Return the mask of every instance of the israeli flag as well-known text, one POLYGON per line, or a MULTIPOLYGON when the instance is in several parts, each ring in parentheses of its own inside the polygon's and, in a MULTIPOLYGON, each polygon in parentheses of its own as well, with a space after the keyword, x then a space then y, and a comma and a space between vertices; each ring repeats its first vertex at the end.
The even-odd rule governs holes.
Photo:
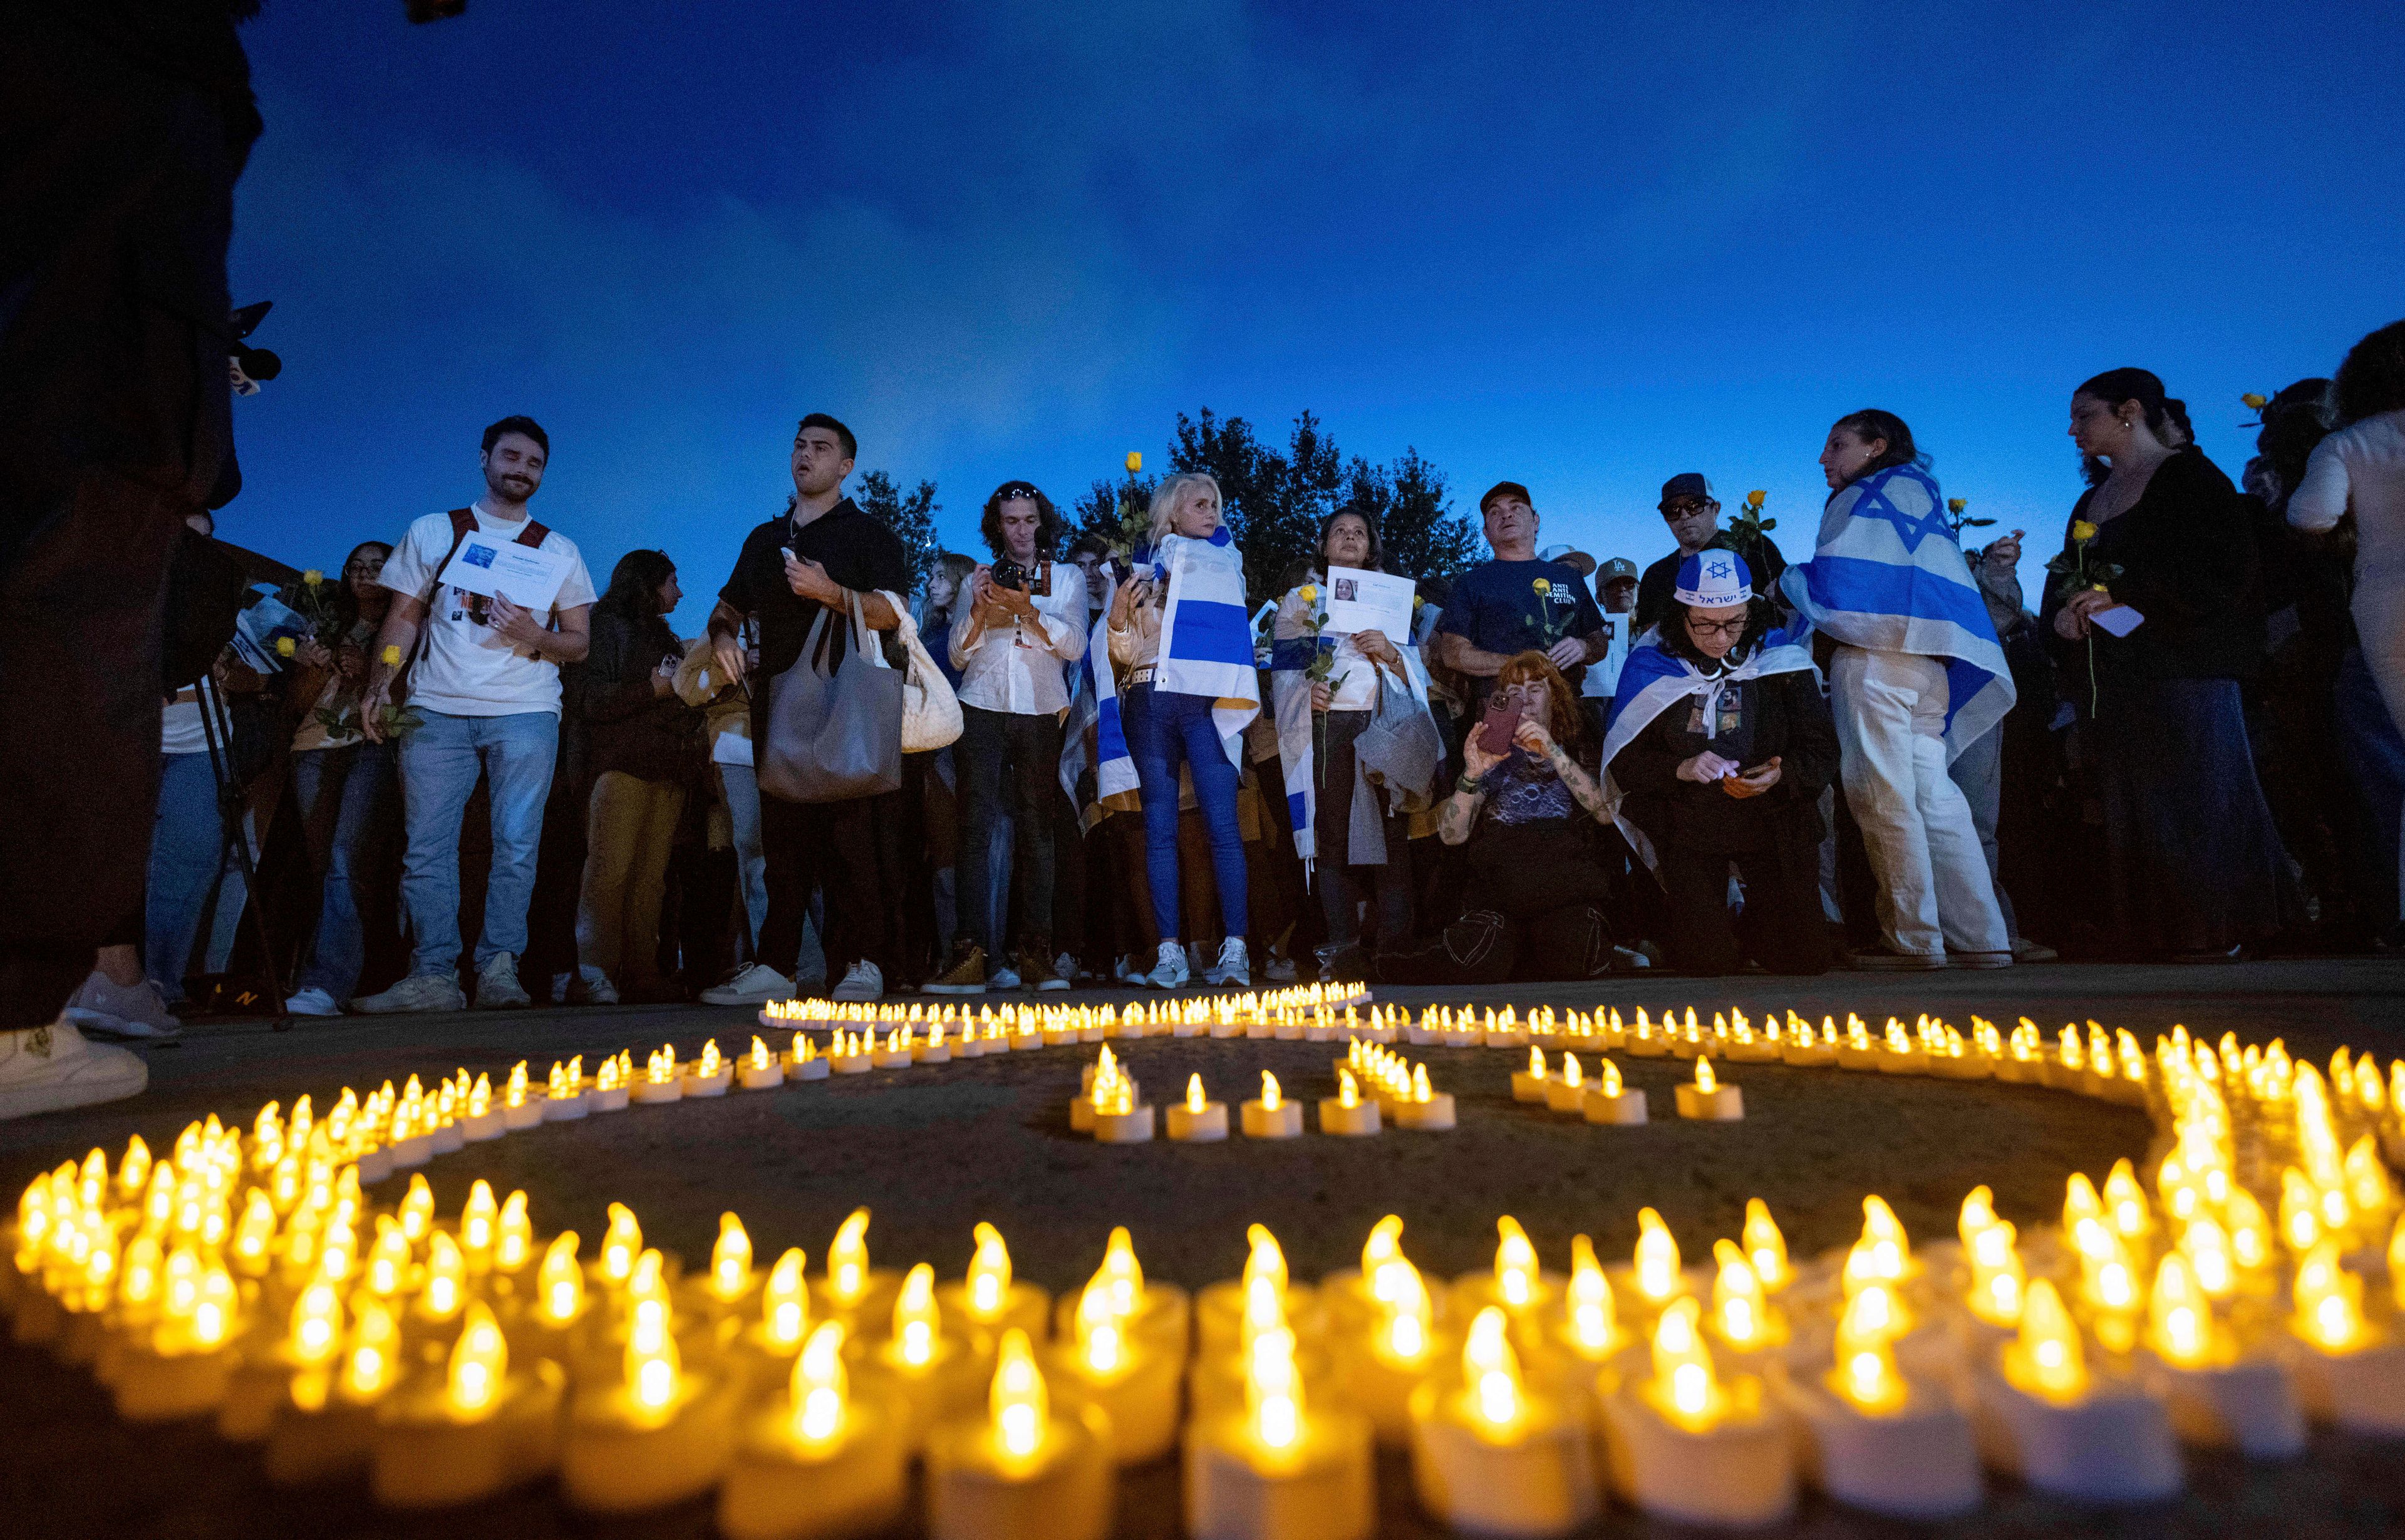
MULTIPOLYGON (((1086 766, 1085 729, 1090 724, 1095 730, 1097 784, 1096 804, 1108 808, 1133 807, 1139 781, 1122 727, 1113 667, 1108 659, 1107 627, 1112 597, 1106 593, 1079 664, 1076 684, 1064 726, 1063 750, 1060 766, 1061 784, 1076 806, 1078 779, 1086 766)), ((1078 809, 1089 828, 1101 816, 1088 808, 1078 809)))
POLYGON ((1215 724, 1231 763, 1242 767, 1241 736, 1260 710, 1259 681, 1242 560, 1224 525, 1204 540, 1173 535, 1164 537, 1151 558, 1166 573, 1168 600, 1161 623, 1153 684, 1156 690, 1213 698, 1215 724))
POLYGON ((1949 686, 1945 738, 1949 762, 2000 722, 2016 700, 2012 678, 1979 590, 1949 525, 1937 483, 1917 464, 1879 470, 1834 494, 1826 505, 1814 556, 1785 570, 1780 586, 1785 600, 1817 629, 1852 647, 1943 659, 1949 686))
POLYGON ((1648 835, 1622 815, 1625 794, 1612 773, 1613 757, 1666 710, 1695 696, 1703 697, 1707 713, 1716 710, 1718 696, 1731 685, 1771 675, 1814 669, 1808 644, 1812 623, 1800 618, 1766 634, 1755 651, 1737 665, 1707 674, 1687 659, 1666 652, 1659 645, 1659 629, 1650 630, 1631 647, 1608 716, 1602 750, 1603 789, 1607 816, 1650 869, 1659 870, 1656 856, 1648 835))

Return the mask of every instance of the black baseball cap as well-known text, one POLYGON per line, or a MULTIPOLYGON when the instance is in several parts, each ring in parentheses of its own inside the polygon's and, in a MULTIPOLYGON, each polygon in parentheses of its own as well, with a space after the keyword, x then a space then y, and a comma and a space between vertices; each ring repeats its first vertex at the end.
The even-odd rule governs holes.
POLYGON ((1712 496, 1707 479, 1699 472, 1684 472, 1674 476, 1663 484, 1659 507, 1666 507, 1675 499, 1689 498, 1710 501, 1712 496))
POLYGON ((1503 481, 1498 483, 1482 496, 1479 505, 1482 516, 1494 500, 1506 496, 1514 497, 1533 509, 1533 499, 1523 484, 1511 481, 1503 481))

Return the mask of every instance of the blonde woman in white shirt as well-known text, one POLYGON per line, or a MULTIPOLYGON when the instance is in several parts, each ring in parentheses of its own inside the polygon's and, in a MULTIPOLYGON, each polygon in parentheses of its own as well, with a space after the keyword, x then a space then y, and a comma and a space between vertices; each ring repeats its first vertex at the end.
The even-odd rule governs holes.
POLYGON ((980 529, 995 559, 976 568, 963 585, 948 642, 950 660, 959 670, 963 728, 954 754, 962 825, 954 882, 959 923, 950 967, 924 987, 932 994, 980 994, 989 986, 1060 991, 1069 986, 1054 970, 1051 929, 1055 860, 1052 816, 1069 693, 1067 669, 1083 657, 1088 637, 1087 590, 1083 573, 1051 559, 1065 526, 1050 499, 1029 482, 1004 483, 986 501, 980 529), (1002 919, 1014 905, 997 903, 991 877, 992 833, 1006 805, 1015 829, 1012 882, 1020 941, 1015 966, 1003 954, 1002 919))

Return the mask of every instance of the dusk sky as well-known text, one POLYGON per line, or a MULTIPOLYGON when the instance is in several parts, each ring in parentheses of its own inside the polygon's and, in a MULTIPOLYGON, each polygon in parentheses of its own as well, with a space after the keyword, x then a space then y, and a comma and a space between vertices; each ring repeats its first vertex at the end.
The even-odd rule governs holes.
POLYGON ((2356 336, 2405 315, 2405 7, 2360 3, 1651 7, 1012 3, 837 7, 768 1, 472 0, 464 19, 410 28, 396 0, 274 0, 245 32, 266 127, 239 191, 233 298, 277 304, 257 340, 284 355, 286 373, 235 412, 246 487, 221 533, 301 566, 336 567, 350 545, 475 497, 478 430, 508 412, 539 417, 555 444, 537 513, 580 542, 598 583, 626 548, 660 545, 679 563, 695 631, 746 529, 782 506, 795 419, 825 409, 858 431, 861 469, 937 481, 948 544, 971 545, 977 507, 998 481, 1029 476, 1064 502, 1135 448, 1159 466, 1179 410, 1245 415, 1273 442, 1307 407, 1348 452, 1383 461, 1413 445, 1447 474, 1457 509, 1503 476, 1533 488, 1545 540, 1649 561, 1670 547, 1653 504, 1667 475, 1700 469, 1730 503, 1763 486, 1790 554, 1807 551, 1825 491, 1814 457, 1834 417, 1873 404, 1910 421, 1948 493, 2031 533, 2027 575, 2054 546, 2079 480, 2064 429, 2071 387, 2109 366, 2146 366, 2188 401, 2204 448, 2234 479, 2252 449, 2239 394, 2331 371, 2356 336))

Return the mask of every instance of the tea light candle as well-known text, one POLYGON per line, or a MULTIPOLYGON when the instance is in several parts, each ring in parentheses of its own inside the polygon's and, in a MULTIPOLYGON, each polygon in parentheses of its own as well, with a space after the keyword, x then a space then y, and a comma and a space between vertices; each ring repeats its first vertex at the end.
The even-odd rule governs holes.
POLYGON ((1547 1100, 1548 1075, 1541 1048, 1530 1045, 1527 1069, 1514 1071, 1511 1077, 1512 1097, 1515 1102, 1544 1104, 1547 1100))
POLYGON ((1586 1091, 1583 1074, 1574 1054, 1565 1050, 1562 1056, 1560 1073, 1547 1082, 1543 1099, 1549 1111, 1575 1115, 1582 1113, 1586 1091))
POLYGON ((707 1041, 702 1055, 680 1067, 682 1094, 688 1099, 720 1097, 726 1093, 734 1078, 735 1066, 723 1057, 714 1040, 707 1041))
POLYGON ((902 1030, 898 1029, 890 1033, 881 1047, 878 1047, 873 1031, 870 1035, 872 1063, 875 1068, 886 1070, 910 1068, 914 1061, 914 1054, 910 1043, 902 1030))
POLYGON ((1246 1358, 1245 1407, 1199 1417, 1187 1432, 1184 1458, 1186 1530, 1200 1540, 1242 1536, 1251 1540, 1361 1540, 1376 1531, 1371 1425, 1356 1412, 1306 1407, 1302 1379, 1295 1365, 1293 1333, 1279 1328, 1259 1334, 1246 1358))
POLYGON ((168 1257, 158 1321, 146 1337, 126 1344, 118 1360, 112 1389, 118 1414, 130 1421, 166 1421, 215 1410, 224 1399, 239 1356, 232 1345, 242 1328, 238 1292, 232 1273, 220 1264, 205 1263, 190 1247, 179 1247, 168 1257))
POLYGON ((521 1059, 513 1068, 506 1083, 501 1100, 501 1109, 505 1128, 509 1131, 520 1131, 539 1125, 545 1120, 541 1096, 532 1092, 528 1079, 527 1062, 521 1059))
POLYGON ((1908 1379, 1898 1370, 1883 1325, 1870 1319, 1871 1309, 1855 1308, 1873 1293, 1865 1289, 1848 1308, 1835 1335, 1835 1366, 1818 1382, 1803 1377, 1779 1379, 1779 1395, 1798 1420, 1807 1477, 1839 1502, 1879 1514, 1925 1520, 1959 1515, 1977 1506, 1984 1493, 1970 1422, 1948 1396, 1928 1385, 1908 1379))
POLYGON ((1320 1130, 1326 1134, 1352 1137, 1373 1135, 1381 1131, 1382 1125, 1379 1106, 1375 1101, 1364 1102, 1360 1098, 1357 1080, 1350 1069, 1338 1069, 1338 1095, 1321 1099, 1318 1103, 1320 1130))
POLYGON ((2024 1301, 2018 1338, 2002 1350, 2000 1372, 1984 1366, 1974 1376, 1979 1405, 1995 1435, 1995 1455, 2007 1469, 2039 1490, 2079 1501, 2137 1504, 2165 1498, 2179 1491, 2184 1474, 2163 1405, 2118 1376, 2088 1367, 2078 1332, 2050 1280, 2031 1282, 2024 1301))
POLYGON ((277 1486, 301 1486, 348 1477, 363 1471, 371 1458, 377 1408, 400 1380, 404 1367, 398 1313, 387 1301, 363 1295, 337 1367, 303 1370, 291 1377, 288 1395, 279 1407, 261 1459, 265 1475, 277 1486))
POLYGON ((683 1080, 672 1046, 665 1046, 647 1057, 645 1072, 631 1086, 632 1099, 638 1104, 655 1105, 670 1103, 682 1100, 684 1095, 683 1080))
POLYGON ((1185 1101, 1169 1106, 1166 1112, 1167 1132, 1173 1141, 1193 1142, 1224 1141, 1229 1133, 1226 1103, 1207 1099, 1198 1073, 1190 1075, 1185 1101))
MULTIPOLYGON (((1129 1229, 1117 1225, 1109 1236, 1104 1255, 1089 1286, 1101 1286, 1113 1311, 1126 1332, 1162 1346, 1182 1363, 1188 1347, 1192 1309, 1189 1295, 1177 1285, 1148 1281, 1134 1253, 1129 1229)), ((1075 1313, 1085 1298, 1082 1292, 1076 1299, 1062 1298, 1056 1311, 1055 1330, 1063 1339, 1076 1335, 1075 1313)))
POLYGON ((764 1041, 755 1034, 750 1051, 740 1062, 738 1072, 739 1085, 745 1090, 760 1090, 781 1087, 785 1080, 783 1063, 769 1051, 764 1041))
POLYGON ((916 1452, 932 1425, 964 1412, 973 1404, 982 1384, 978 1355, 958 1335, 947 1336, 936 1302, 932 1266, 922 1263, 911 1267, 893 1300, 890 1336, 873 1350, 873 1359, 892 1385, 902 1414, 905 1445, 916 1452))
POLYGON ((1701 1307, 1689 1295, 1673 1301, 1659 1316, 1652 1346, 1653 1378, 1620 1387, 1602 1398, 1611 1483, 1629 1502, 1652 1514, 1686 1523, 1755 1527, 1783 1519, 1794 1507, 1794 1475, 1788 1430, 1765 1406, 1761 1380, 1744 1374, 1721 1381, 1697 1325, 1701 1307))
POLYGON ((786 1393, 749 1424, 719 1491, 717 1527, 730 1540, 810 1540, 875 1533, 896 1522, 907 1498, 908 1452, 889 1398, 876 1392, 855 1395, 842 1361, 842 1324, 830 1322, 817 1327, 796 1359, 786 1393))
POLYGON ((457 1127, 463 1141, 480 1142, 501 1137, 507 1130, 506 1109, 495 1105, 488 1075, 479 1074, 462 1109, 457 1127))
POLYGON ((900 1289, 903 1276, 893 1270, 872 1268, 865 1239, 872 1214, 865 1206, 852 1211, 842 1223, 829 1247, 820 1290, 823 1305, 855 1335, 875 1332, 900 1289))
POLYGON ((624 1383, 584 1391, 573 1400, 559 1463, 561 1491, 571 1505, 586 1512, 612 1514, 648 1510, 698 1496, 716 1485, 728 1461, 740 1395, 740 1379, 715 1373, 684 1371, 663 1298, 656 1310, 637 1309, 623 1357, 624 1383))
POLYGON ((1585 1122, 1608 1126, 1639 1126, 1648 1122, 1647 1093, 1641 1089, 1626 1087, 1617 1065, 1608 1057, 1600 1061, 1596 1081, 1585 1090, 1581 1105, 1585 1122))
POLYGON ((1413 1066, 1412 1077, 1412 1097, 1409 1100, 1399 1099, 1394 1103, 1395 1122, 1399 1127, 1422 1131, 1450 1131, 1456 1126, 1455 1100, 1452 1093, 1435 1093, 1429 1085, 1426 1065, 1413 1066))
POLYGON ((605 1059, 586 1094, 589 1111, 594 1113, 607 1113, 624 1111, 631 1104, 631 1053, 623 1052, 605 1059))
POLYGON ((1708 1057, 1698 1057, 1692 1084, 1682 1084, 1675 1087, 1677 1109, 1681 1119, 1708 1121, 1737 1121, 1745 1116, 1741 1088, 1719 1084, 1708 1057))
POLYGON ((794 1033, 794 1043, 787 1060, 787 1066, 792 1079, 802 1082, 825 1080, 831 1072, 830 1059, 820 1052, 804 1032, 794 1033))
POLYGON ((378 1413, 371 1468, 371 1489, 379 1503, 402 1509, 444 1506, 486 1499, 550 1471, 558 1461, 558 1412, 566 1379, 557 1364, 537 1359, 531 1369, 511 1373, 507 1341, 487 1305, 471 1302, 443 1383, 415 1385, 387 1399, 378 1413))
POLYGON ((1498 1240, 1491 1270, 1463 1275, 1454 1285, 1455 1297, 1472 1308, 1492 1304, 1501 1308, 1513 1317, 1543 1309, 1561 1295, 1561 1275, 1543 1273, 1533 1244, 1517 1220, 1506 1214, 1498 1219, 1498 1240))
POLYGON ((1435 1303, 1420 1271, 1398 1253, 1379 1264, 1364 1286, 1376 1292, 1376 1317, 1360 1329, 1347 1332, 1337 1338, 1337 1369, 1345 1401, 1369 1419, 1377 1439, 1389 1447, 1406 1447, 1411 1435, 1411 1395, 1454 1347, 1454 1338, 1441 1333, 1435 1323, 1435 1303))
POLYGON ((980 1221, 974 1227, 975 1251, 963 1281, 938 1289, 936 1296, 945 1316, 960 1328, 994 1335, 1014 1325, 1039 1338, 1045 1332, 1050 1302, 1048 1291, 1014 1278, 1012 1263, 1005 1239, 993 1225, 980 1221))
POLYGON ((948 1064, 953 1057, 953 1046, 946 1038, 941 1024, 937 1023, 931 1029, 930 1035, 923 1039, 914 1039, 910 1044, 913 1064, 948 1064))
POLYGON ((1429 1379, 1413 1392, 1410 1405, 1413 1486, 1424 1507, 1445 1522, 1472 1533, 1530 1536, 1565 1534, 1596 1516, 1601 1503, 1587 1421, 1580 1410, 1526 1388, 1510 1338, 1507 1312, 1490 1305, 1472 1321, 1462 1349, 1459 1376, 1429 1379))
POLYGON ((827 1057, 832 1072, 838 1074, 858 1074, 870 1072, 875 1067, 870 1046, 865 1045, 858 1036, 838 1032, 832 1035, 827 1057))
POLYGON ((2332 1421, 2343 1430, 2390 1437, 2405 1432, 2405 1343, 2375 1331, 2365 1322, 2361 1301, 2362 1279, 2341 1266, 2337 1239, 2319 1241, 2299 1264, 2293 1289, 2295 1311, 2282 1347, 2306 1410, 2318 1419, 2332 1421))
POLYGON ((928 1441, 926 1488, 928 1531, 935 1540, 1103 1540, 1111 1527, 1115 1485, 1106 1419, 1098 1407, 1080 1407, 1075 1414, 1056 1414, 1025 1333, 1013 1329, 1001 1339, 987 1418, 963 1418, 938 1427, 928 1441))
POLYGON ((1151 1141, 1157 1127, 1156 1109, 1149 1103, 1132 1104, 1121 1100, 1106 1110, 1098 1109, 1094 1115, 1093 1134, 1098 1143, 1127 1144, 1151 1141))
POLYGON ((1182 1337, 1173 1347, 1136 1329, 1113 1303, 1112 1281, 1098 1274, 1075 1302, 1062 1301, 1075 1311, 1070 1337, 1045 1350, 1045 1361, 1053 1375, 1075 1384, 1078 1394, 1107 1413, 1111 1457, 1120 1466, 1142 1464, 1166 1455, 1176 1444, 1184 1353, 1182 1337))
POLYGON ((1302 1109, 1300 1104, 1285 1100, 1273 1073, 1264 1070, 1261 1073, 1261 1093, 1259 1099, 1245 1101, 1241 1108, 1243 1132, 1248 1137, 1262 1139, 1286 1139, 1299 1137, 1303 1131, 1302 1109))

